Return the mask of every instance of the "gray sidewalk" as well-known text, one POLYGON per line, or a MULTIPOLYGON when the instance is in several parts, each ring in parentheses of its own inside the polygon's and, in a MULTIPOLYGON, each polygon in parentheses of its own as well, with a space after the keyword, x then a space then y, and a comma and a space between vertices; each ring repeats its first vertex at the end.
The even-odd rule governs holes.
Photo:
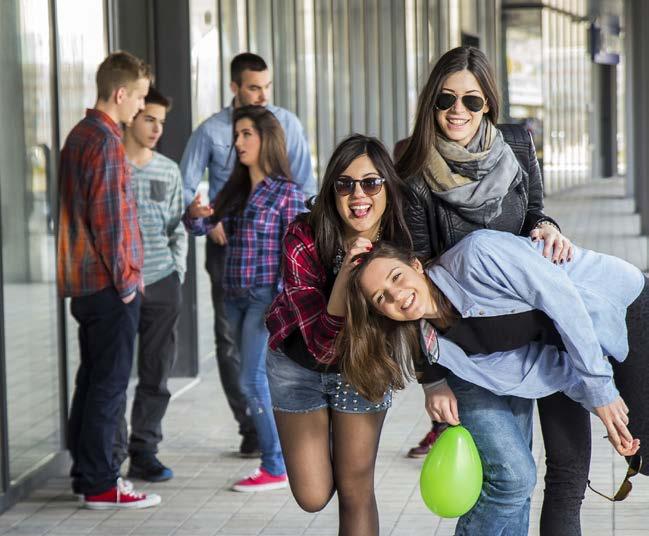
MULTIPOLYGON (((162 495, 163 503, 159 508, 127 512, 96 512, 80 509, 66 478, 53 479, 44 487, 0 517, 0 534, 66 536, 80 534, 105 535, 262 535, 266 536, 333 535, 337 534, 337 508, 335 498, 324 511, 316 515, 303 513, 286 490, 255 494, 242 494, 228 491, 228 486, 236 479, 252 471, 259 462, 255 460, 243 460, 237 457, 238 438, 235 425, 222 393, 213 359, 207 359, 199 381, 173 380, 174 397, 164 424, 165 436, 160 458, 175 470, 176 477, 170 482, 143 486, 162 495)), ((381 441, 376 476, 376 486, 381 522, 381 534, 394 536, 453 535, 454 520, 441 520, 427 510, 419 497, 418 484, 420 461, 405 459, 405 453, 427 432, 428 422, 423 410, 423 396, 415 384, 395 396, 394 404, 388 414, 381 441)), ((624 198, 621 181, 600 181, 553 197, 547 201, 547 212, 560 222, 566 235, 581 245, 626 258, 642 268, 647 269, 647 239, 637 237, 638 221, 632 213, 632 201, 624 198)), ((582 515, 585 536, 639 536, 648 534, 649 480, 634 478, 634 490, 625 502, 614 505, 588 491, 582 515)), ((625 470, 622 459, 613 453, 598 421, 593 420, 593 460, 590 478, 597 489, 609 492, 622 480, 625 470)), ((537 427, 533 454, 539 462, 539 480, 533 502, 531 535, 536 533, 543 488, 542 477, 544 471, 542 441, 537 427)), ((209 295, 202 278, 200 314, 202 348, 210 338, 209 295)))

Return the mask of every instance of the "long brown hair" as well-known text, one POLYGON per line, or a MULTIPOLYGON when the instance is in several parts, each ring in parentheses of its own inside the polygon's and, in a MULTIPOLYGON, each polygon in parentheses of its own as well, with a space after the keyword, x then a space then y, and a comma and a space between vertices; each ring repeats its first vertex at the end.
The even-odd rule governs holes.
MULTIPOLYGON (((261 139, 261 144, 259 158, 259 166, 265 176, 276 178, 281 177, 291 181, 290 171, 283 128, 272 112, 261 106, 250 105, 234 109, 232 121, 233 127, 233 141, 235 137, 235 130, 237 122, 245 118, 250 119, 261 139)), ((213 220, 217 221, 227 214, 235 214, 241 212, 245 206, 251 191, 251 185, 249 168, 241 163, 237 154, 233 170, 228 180, 215 200, 213 220)))
POLYGON ((435 115, 435 102, 442 89, 445 80, 452 74, 460 71, 467 70, 475 76, 486 98, 489 110, 485 115, 493 124, 497 123, 499 111, 499 94, 493 71, 485 54, 477 48, 465 46, 461 46, 448 51, 437 61, 419 97, 416 117, 412 135, 407 146, 401 155, 396 165, 396 169, 401 177, 406 179, 420 172, 430 148, 435 142, 437 131, 437 125, 435 115))
MULTIPOLYGON (((386 242, 378 242, 370 252, 357 256, 362 262, 351 270, 349 279, 346 300, 345 324, 336 341, 342 373, 346 380, 363 396, 372 401, 380 400, 390 385, 394 390, 403 388, 407 380, 412 379, 415 374, 414 363, 422 358, 419 340, 419 321, 402 322, 393 320, 381 315, 364 295, 361 287, 360 280, 365 270, 372 260, 379 258, 390 258, 411 266, 418 259, 409 249, 386 242)), ((451 325, 457 318, 457 313, 450 302, 427 276, 426 279, 432 300, 437 304, 440 315, 435 325, 446 327, 451 325)))
POLYGON ((384 187, 386 191, 386 208, 381 220, 382 238, 393 241, 399 241, 411 245, 411 239, 402 211, 405 197, 405 184, 398 176, 388 152, 382 143, 376 138, 358 134, 354 134, 342 141, 335 149, 328 163, 319 193, 315 201, 308 204, 311 211, 305 217, 314 231, 317 251, 323 263, 328 267, 333 266, 337 250, 343 247, 344 225, 336 207, 336 193, 334 187, 335 181, 356 158, 367 155, 381 177, 385 179, 384 187))

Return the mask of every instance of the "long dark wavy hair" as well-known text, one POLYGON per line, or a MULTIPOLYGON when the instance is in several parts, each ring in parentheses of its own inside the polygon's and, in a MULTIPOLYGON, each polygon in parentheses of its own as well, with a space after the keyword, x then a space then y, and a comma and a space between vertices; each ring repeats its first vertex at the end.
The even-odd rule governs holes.
POLYGON ((335 181, 356 158, 367 155, 372 162, 379 175, 385 179, 384 187, 386 191, 386 207, 381 222, 383 239, 401 242, 412 246, 410 235, 402 211, 405 197, 405 185, 396 172, 389 154, 383 144, 376 138, 358 134, 354 134, 342 141, 335 149, 328 163, 321 186, 320 192, 314 201, 308 203, 310 211, 305 217, 314 232, 317 251, 325 266, 332 267, 338 250, 344 247, 344 223, 336 207, 336 193, 334 187, 335 181))
MULTIPOLYGON (((246 118, 251 120, 261 139, 261 144, 259 158, 259 165, 265 176, 272 177, 283 177, 288 180, 292 180, 289 165, 283 128, 272 112, 261 106, 252 105, 236 108, 233 113, 233 141, 235 137, 235 129, 238 121, 246 118)), ((243 210, 251 191, 251 185, 249 168, 241 163, 237 154, 233 170, 228 180, 215 200, 212 220, 217 221, 229 214, 238 214, 243 210)))
MULTIPOLYGON (((380 258, 394 259, 411 266, 417 259, 410 249, 383 241, 375 245, 371 252, 357 256, 362 262, 351 270, 346 296, 345 324, 336 342, 342 374, 348 382, 354 386, 362 396, 372 401, 379 401, 389 386, 396 390, 404 387, 407 380, 412 379, 415 374, 415 362, 422 359, 419 338, 419 321, 396 321, 381 315, 364 295, 361 288, 360 279, 372 260, 380 258)), ((432 301, 437 305, 440 315, 435 321, 436 325, 444 328, 450 326, 459 316, 447 297, 425 275, 432 301)))
POLYGON ((437 61, 419 97, 416 117, 412 135, 407 146, 401 154, 396 165, 397 171, 401 177, 405 179, 419 173, 424 163, 430 147, 435 143, 438 128, 435 116, 435 102, 442 89, 445 80, 452 74, 466 69, 475 76, 486 98, 490 110, 484 115, 495 125, 498 119, 500 98, 493 71, 485 54, 477 48, 466 46, 461 46, 448 51, 437 61))

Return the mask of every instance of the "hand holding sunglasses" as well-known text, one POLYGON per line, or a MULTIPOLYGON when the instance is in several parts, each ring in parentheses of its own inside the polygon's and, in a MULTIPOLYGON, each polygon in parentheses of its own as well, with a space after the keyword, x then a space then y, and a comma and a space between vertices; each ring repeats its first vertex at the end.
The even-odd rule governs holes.
MULTIPOLYGON (((486 101, 481 97, 477 95, 463 95, 460 99, 465 108, 474 113, 481 111, 484 107, 486 101)), ((455 94, 449 93, 441 93, 436 97, 435 106, 438 110, 445 111, 453 107, 455 104, 458 98, 455 94)))
POLYGON ((592 487, 589 479, 588 484, 589 489, 595 493, 608 500, 614 502, 622 501, 628 497, 632 489, 632 484, 630 479, 638 474, 642 467, 643 461, 641 455, 635 454, 629 461, 628 469, 624 479, 618 490, 613 497, 603 494, 592 487))

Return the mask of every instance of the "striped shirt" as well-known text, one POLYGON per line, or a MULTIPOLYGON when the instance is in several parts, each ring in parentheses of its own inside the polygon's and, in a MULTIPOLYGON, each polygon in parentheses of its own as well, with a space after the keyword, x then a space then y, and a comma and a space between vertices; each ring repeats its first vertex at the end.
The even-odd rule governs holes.
POLYGON ((152 159, 140 167, 129 161, 132 174, 133 187, 137 203, 137 214, 141 232, 144 251, 143 277, 145 285, 153 284, 176 271, 182 283, 186 269, 186 259, 188 244, 186 232, 181 220, 184 209, 182 179, 178 165, 174 161, 154 151, 152 159))
POLYGON ((116 123, 107 115, 97 109, 88 109, 85 117, 70 132, 61 153, 59 199, 60 199, 57 256, 57 282, 60 295, 64 297, 90 295, 113 285, 120 297, 127 296, 142 285, 141 273, 143 254, 130 175, 121 138, 122 132, 116 123))
MULTIPOLYGON (((278 286, 282 248, 282 240, 289 225, 297 215, 305 210, 303 195, 297 185, 283 178, 274 178, 266 177, 250 196, 242 213, 224 218, 223 223, 227 238, 227 255, 223 283, 225 291, 232 295, 241 290, 269 286, 278 286)), ((185 219, 192 234, 204 234, 214 226, 205 219, 185 219)))

